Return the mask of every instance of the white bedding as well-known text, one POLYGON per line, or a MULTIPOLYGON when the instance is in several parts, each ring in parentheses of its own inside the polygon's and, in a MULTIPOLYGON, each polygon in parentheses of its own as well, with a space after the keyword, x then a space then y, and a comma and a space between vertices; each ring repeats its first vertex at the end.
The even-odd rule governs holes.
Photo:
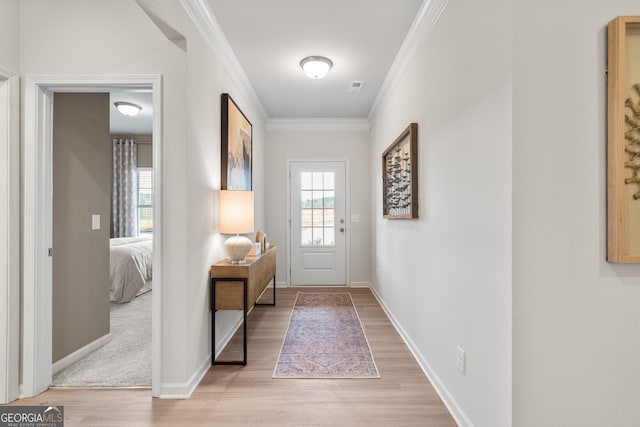
POLYGON ((152 277, 152 241, 151 237, 132 237, 128 238, 116 238, 110 239, 110 300, 114 302, 121 303, 130 301, 138 295, 149 290, 152 277))

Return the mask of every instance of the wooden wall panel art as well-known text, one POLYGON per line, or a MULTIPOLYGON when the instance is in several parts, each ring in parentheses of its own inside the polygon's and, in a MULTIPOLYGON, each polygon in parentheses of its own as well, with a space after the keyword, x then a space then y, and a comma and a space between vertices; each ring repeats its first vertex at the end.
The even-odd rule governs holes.
POLYGON ((610 21, 608 28, 608 109, 607 192, 608 217, 607 261, 618 263, 640 263, 640 16, 622 16, 610 21))
POLYGON ((382 155, 383 193, 383 217, 390 219, 409 219, 418 218, 418 172, 417 135, 418 127, 417 123, 411 123, 390 146, 386 149, 382 155))

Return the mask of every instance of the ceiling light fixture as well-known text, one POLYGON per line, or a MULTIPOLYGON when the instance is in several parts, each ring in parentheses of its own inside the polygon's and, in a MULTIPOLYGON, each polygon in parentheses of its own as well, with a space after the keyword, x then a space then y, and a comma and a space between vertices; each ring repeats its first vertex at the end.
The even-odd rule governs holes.
POLYGON ((114 104, 118 111, 122 114, 126 116, 132 117, 137 115, 141 111, 142 107, 136 104, 128 102, 115 102, 114 104))
POLYGON ((312 79, 320 79, 326 76, 330 70, 332 68, 333 64, 331 60, 325 57, 319 56, 310 56, 303 59, 300 63, 300 65, 304 71, 307 76, 312 79))

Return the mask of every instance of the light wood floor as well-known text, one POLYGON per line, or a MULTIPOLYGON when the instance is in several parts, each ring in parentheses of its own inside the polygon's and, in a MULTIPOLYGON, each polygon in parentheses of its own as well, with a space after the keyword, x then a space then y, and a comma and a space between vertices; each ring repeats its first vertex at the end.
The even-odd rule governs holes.
MULTIPOLYGON (((448 427, 456 424, 373 296, 368 289, 328 288, 286 288, 278 291, 277 307, 256 307, 249 316, 248 329, 248 366, 214 366, 207 374, 190 399, 184 400, 151 399, 149 390, 124 389, 118 390, 57 389, 48 391, 34 398, 13 402, 18 405, 64 405, 65 426, 195 426, 200 425, 307 426, 322 425, 345 426, 403 426, 448 427), (287 326, 297 290, 314 291, 351 292, 381 375, 381 379, 272 379, 272 375, 287 326)), ((239 340, 234 340, 220 358, 236 357, 239 340)), ((264 297, 271 297, 269 289, 264 297)))

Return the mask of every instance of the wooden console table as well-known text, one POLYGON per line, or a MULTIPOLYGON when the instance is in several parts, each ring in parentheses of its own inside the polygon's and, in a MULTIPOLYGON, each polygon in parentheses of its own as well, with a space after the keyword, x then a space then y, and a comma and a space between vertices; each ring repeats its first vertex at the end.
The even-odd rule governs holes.
POLYGON ((212 316, 211 314, 212 344, 212 365, 221 364, 235 364, 247 365, 247 313, 256 305, 270 305, 275 306, 276 300, 276 288, 275 284, 276 266, 276 247, 272 246, 265 252, 258 256, 246 258, 246 264, 233 264, 226 260, 221 261, 212 266, 210 270, 212 316), (243 361, 216 361, 215 354, 215 314, 216 310, 243 310, 243 361), (273 303, 256 303, 258 299, 273 279, 273 303))

